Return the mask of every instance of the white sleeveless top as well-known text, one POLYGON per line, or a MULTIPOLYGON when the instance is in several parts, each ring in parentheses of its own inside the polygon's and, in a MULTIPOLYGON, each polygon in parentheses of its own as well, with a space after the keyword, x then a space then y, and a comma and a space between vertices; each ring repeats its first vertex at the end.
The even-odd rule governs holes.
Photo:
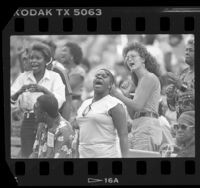
POLYGON ((92 103, 92 98, 87 100, 83 102, 77 113, 77 121, 79 125, 80 129, 79 142, 79 150, 80 158, 114 158, 121 157, 121 153, 119 144, 119 140, 116 129, 114 126, 112 118, 108 113, 109 110, 119 104, 125 105, 121 101, 114 97, 108 95, 93 103, 89 112, 83 117, 82 113, 83 113, 86 108, 92 103))

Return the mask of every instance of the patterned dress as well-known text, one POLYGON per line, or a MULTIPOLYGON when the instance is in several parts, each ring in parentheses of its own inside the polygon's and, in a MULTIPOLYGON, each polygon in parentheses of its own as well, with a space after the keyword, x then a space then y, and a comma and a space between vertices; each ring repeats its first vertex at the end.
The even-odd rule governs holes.
POLYGON ((194 72, 188 68, 181 73, 180 78, 180 79, 183 83, 183 84, 187 86, 187 89, 183 90, 177 89, 175 87, 171 90, 167 96, 167 102, 170 110, 172 111, 176 111, 177 113, 177 119, 183 112, 187 111, 194 110, 195 106, 194 107, 195 101, 195 89, 194 72))
POLYGON ((74 133, 71 126, 69 122, 68 122, 63 118, 59 115, 60 116, 56 119, 55 123, 52 128, 48 129, 48 128, 47 124, 43 123, 39 123, 39 125, 37 131, 35 142, 33 148, 33 154, 32 152, 31 158, 72 158, 73 156, 72 142, 74 138, 74 133))

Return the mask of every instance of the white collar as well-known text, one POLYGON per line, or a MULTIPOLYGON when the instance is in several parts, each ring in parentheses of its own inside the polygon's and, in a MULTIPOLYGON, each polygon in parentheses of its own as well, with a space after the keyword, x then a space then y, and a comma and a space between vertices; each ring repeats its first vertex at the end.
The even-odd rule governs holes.
MULTIPOLYGON (((45 73, 42 79, 40 80, 46 79, 50 80, 50 72, 49 74, 50 71, 46 69, 45 68, 45 73)), ((35 79, 34 74, 33 76, 33 71, 29 71, 28 74, 28 78, 34 81, 35 79)))

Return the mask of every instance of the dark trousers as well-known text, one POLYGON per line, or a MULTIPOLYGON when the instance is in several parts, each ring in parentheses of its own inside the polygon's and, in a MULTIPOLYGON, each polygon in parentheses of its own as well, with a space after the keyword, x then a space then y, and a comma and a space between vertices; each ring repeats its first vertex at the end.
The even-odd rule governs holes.
POLYGON ((23 123, 22 121, 21 132, 21 152, 22 158, 28 158, 30 154, 31 154, 33 150, 33 146, 35 139, 37 128, 35 120, 35 118, 28 118, 30 119, 24 118, 23 123))

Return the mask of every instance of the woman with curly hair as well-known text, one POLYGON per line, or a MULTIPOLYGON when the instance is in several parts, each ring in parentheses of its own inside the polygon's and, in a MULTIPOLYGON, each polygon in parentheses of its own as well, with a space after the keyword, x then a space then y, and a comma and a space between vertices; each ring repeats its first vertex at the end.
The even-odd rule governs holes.
POLYGON ((124 48, 123 53, 125 65, 127 66, 131 73, 132 79, 136 87, 134 98, 132 100, 128 92, 128 86, 126 90, 122 88, 123 95, 114 88, 112 90, 112 94, 119 99, 126 105, 129 112, 131 118, 133 119, 131 132, 129 136, 129 148, 134 149, 150 151, 158 151, 162 141, 162 130, 158 118, 158 108, 160 97, 161 88, 159 78, 160 75, 159 66, 156 61, 147 50, 144 46, 138 43, 133 43, 124 48))

